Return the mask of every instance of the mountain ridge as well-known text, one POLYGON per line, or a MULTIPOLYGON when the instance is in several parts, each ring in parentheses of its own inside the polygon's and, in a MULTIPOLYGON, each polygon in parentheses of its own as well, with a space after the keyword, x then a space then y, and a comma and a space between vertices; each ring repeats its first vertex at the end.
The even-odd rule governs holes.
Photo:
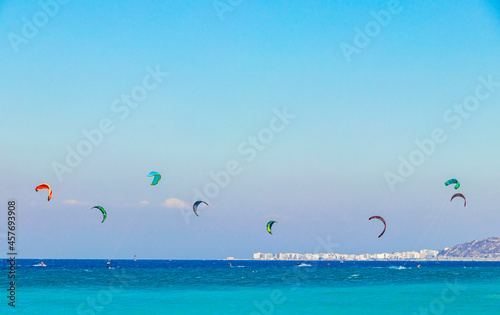
POLYGON ((484 239, 480 239, 456 245, 452 247, 448 247, 439 252, 439 257, 450 258, 478 258, 491 259, 500 258, 500 237, 491 237, 484 239))

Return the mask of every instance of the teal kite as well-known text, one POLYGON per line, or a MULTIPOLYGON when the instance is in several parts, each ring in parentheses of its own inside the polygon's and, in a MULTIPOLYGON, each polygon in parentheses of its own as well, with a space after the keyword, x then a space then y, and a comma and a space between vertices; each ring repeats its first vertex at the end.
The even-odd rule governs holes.
POLYGON ((451 179, 445 182, 446 187, 447 186, 451 184, 456 184, 454 188, 457 189, 460 187, 460 182, 459 184, 458 180, 454 179, 451 179))
POLYGON ((153 171, 148 174, 149 177, 153 176, 154 177, 152 182, 151 185, 157 185, 161 178, 161 174, 160 174, 157 172, 153 171))

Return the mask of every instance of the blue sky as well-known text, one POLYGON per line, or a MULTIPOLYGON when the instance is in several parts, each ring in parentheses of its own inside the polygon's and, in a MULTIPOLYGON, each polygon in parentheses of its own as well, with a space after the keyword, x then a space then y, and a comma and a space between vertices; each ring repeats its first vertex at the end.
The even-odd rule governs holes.
POLYGON ((253 252, 314 252, 321 240, 331 239, 340 253, 388 252, 426 248, 437 249, 478 238, 500 235, 495 182, 500 164, 499 116, 500 86, 484 87, 483 80, 500 82, 500 7, 495 1, 427 2, 393 4, 398 13, 390 13, 390 1, 350 4, 343 1, 320 1, 312 3, 244 1, 219 15, 212 2, 150 1, 125 1, 120 5, 72 1, 47 7, 52 16, 47 15, 40 4, 56 2, 0 1, 1 116, 0 121, 2 152, 0 195, 3 202, 15 197, 18 202, 19 253, 26 258, 115 258, 218 259, 230 256, 249 258, 253 252), (112 128, 71 171, 58 176, 53 163, 65 164, 69 148, 75 150, 86 139, 83 132, 97 129, 102 121, 108 121, 112 128), (236 161, 238 171, 200 211, 197 218, 188 210, 196 197, 194 191, 215 183, 209 173, 224 171, 230 161, 236 161), (406 159, 418 148, 414 142, 430 138, 434 130, 441 129, 445 138, 407 178, 398 173, 399 157, 406 159), (458 127, 444 118, 444 114, 476 96, 477 89, 487 95, 458 127), (459 191, 468 197, 467 208, 449 200, 455 189, 442 184, 452 177, 463 183, 459 191), (249 137, 265 136, 273 120, 281 129, 262 147, 250 149, 249 137), (135 92, 146 91, 145 97, 124 116, 122 96, 135 92), (378 23, 372 13, 383 10, 389 12, 390 21, 370 37, 365 29, 378 23), (45 181, 53 186, 54 198, 47 203, 45 191, 34 193, 35 186, 45 181), (381 225, 367 219, 373 215, 384 216, 388 225, 386 234, 378 240, 381 225), (108 220, 101 225, 100 213, 88 209, 99 204, 108 210, 108 220), (153 170, 162 173, 160 184, 151 187, 147 174, 153 170), (370 40, 366 47, 356 47, 357 28, 370 40), (386 177, 389 171, 404 180, 389 187, 386 177), (293 118, 286 124, 274 117, 285 109, 293 118), (344 43, 359 50, 347 59, 341 47, 344 43), (264 230, 268 220, 277 220, 272 237, 264 230), (252 160, 240 151, 254 150, 257 154, 252 160), (22 33, 33 23, 37 34, 22 33), (143 80, 156 87, 144 91, 143 80), (161 74, 157 82, 150 73, 158 70, 161 74))

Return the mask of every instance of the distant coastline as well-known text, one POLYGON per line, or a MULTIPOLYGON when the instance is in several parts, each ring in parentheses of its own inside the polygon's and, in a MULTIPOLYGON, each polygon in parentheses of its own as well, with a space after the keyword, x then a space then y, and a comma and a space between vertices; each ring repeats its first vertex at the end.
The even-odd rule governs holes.
MULTIPOLYGON (((358 255, 352 254, 324 253, 305 254, 291 253, 279 253, 275 255, 271 253, 253 253, 253 260, 313 261, 409 261, 500 261, 500 237, 491 237, 489 238, 476 240, 446 248, 440 251, 423 249, 419 251, 413 251, 390 253, 368 254, 362 254, 358 255)), ((226 260, 235 259, 232 257, 228 257, 226 260)))
POLYGON ((338 261, 353 262, 351 261, 359 262, 382 261, 405 262, 403 261, 424 262, 439 262, 443 261, 470 262, 482 262, 480 261, 489 262, 493 262, 497 261, 500 262, 500 258, 494 258, 472 257, 457 257, 437 256, 437 258, 431 259, 423 259, 419 258, 411 259, 402 259, 398 260, 394 259, 360 259, 362 260, 354 259, 346 259, 342 260, 336 259, 238 259, 230 257, 223 259, 228 261, 235 260, 235 261, 240 260, 268 261, 338 261))

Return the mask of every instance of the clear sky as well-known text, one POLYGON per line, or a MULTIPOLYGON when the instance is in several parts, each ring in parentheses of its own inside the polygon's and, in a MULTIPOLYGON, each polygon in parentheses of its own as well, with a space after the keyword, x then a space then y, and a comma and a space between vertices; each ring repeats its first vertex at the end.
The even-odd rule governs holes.
MULTIPOLYGON (((369 253, 441 248, 480 238, 500 235, 500 217, 497 180, 500 174, 500 6, 496 1, 424 2, 365 1, 354 4, 343 1, 238 1, 128 1, 105 3, 82 1, 10 1, 0 1, 0 79, 1 133, 0 194, 5 212, 10 198, 18 201, 17 228, 19 254, 25 258, 138 258, 193 259, 250 258, 253 252, 314 252, 325 240, 335 244, 333 250, 342 253, 369 253), (47 202, 47 191, 35 192, 35 186, 46 181, 53 187, 53 199, 47 202), (384 216, 388 226, 384 237, 378 238, 382 223, 367 220, 372 215, 384 216), (211 206, 200 206, 197 218, 190 208, 197 199, 205 199, 211 206), (457 191, 443 182, 455 177, 463 184, 457 191), (456 191, 468 197, 465 209, 461 200, 448 201, 456 191), (108 211, 107 220, 101 224, 100 212, 90 207, 100 205, 108 211), (159 184, 151 187, 151 170, 163 174, 159 184), (268 220, 277 221, 270 236, 265 229, 268 220), (424 141, 427 145, 421 150, 415 141, 424 141)), ((5 214, 0 230, 6 232, 5 214)))

